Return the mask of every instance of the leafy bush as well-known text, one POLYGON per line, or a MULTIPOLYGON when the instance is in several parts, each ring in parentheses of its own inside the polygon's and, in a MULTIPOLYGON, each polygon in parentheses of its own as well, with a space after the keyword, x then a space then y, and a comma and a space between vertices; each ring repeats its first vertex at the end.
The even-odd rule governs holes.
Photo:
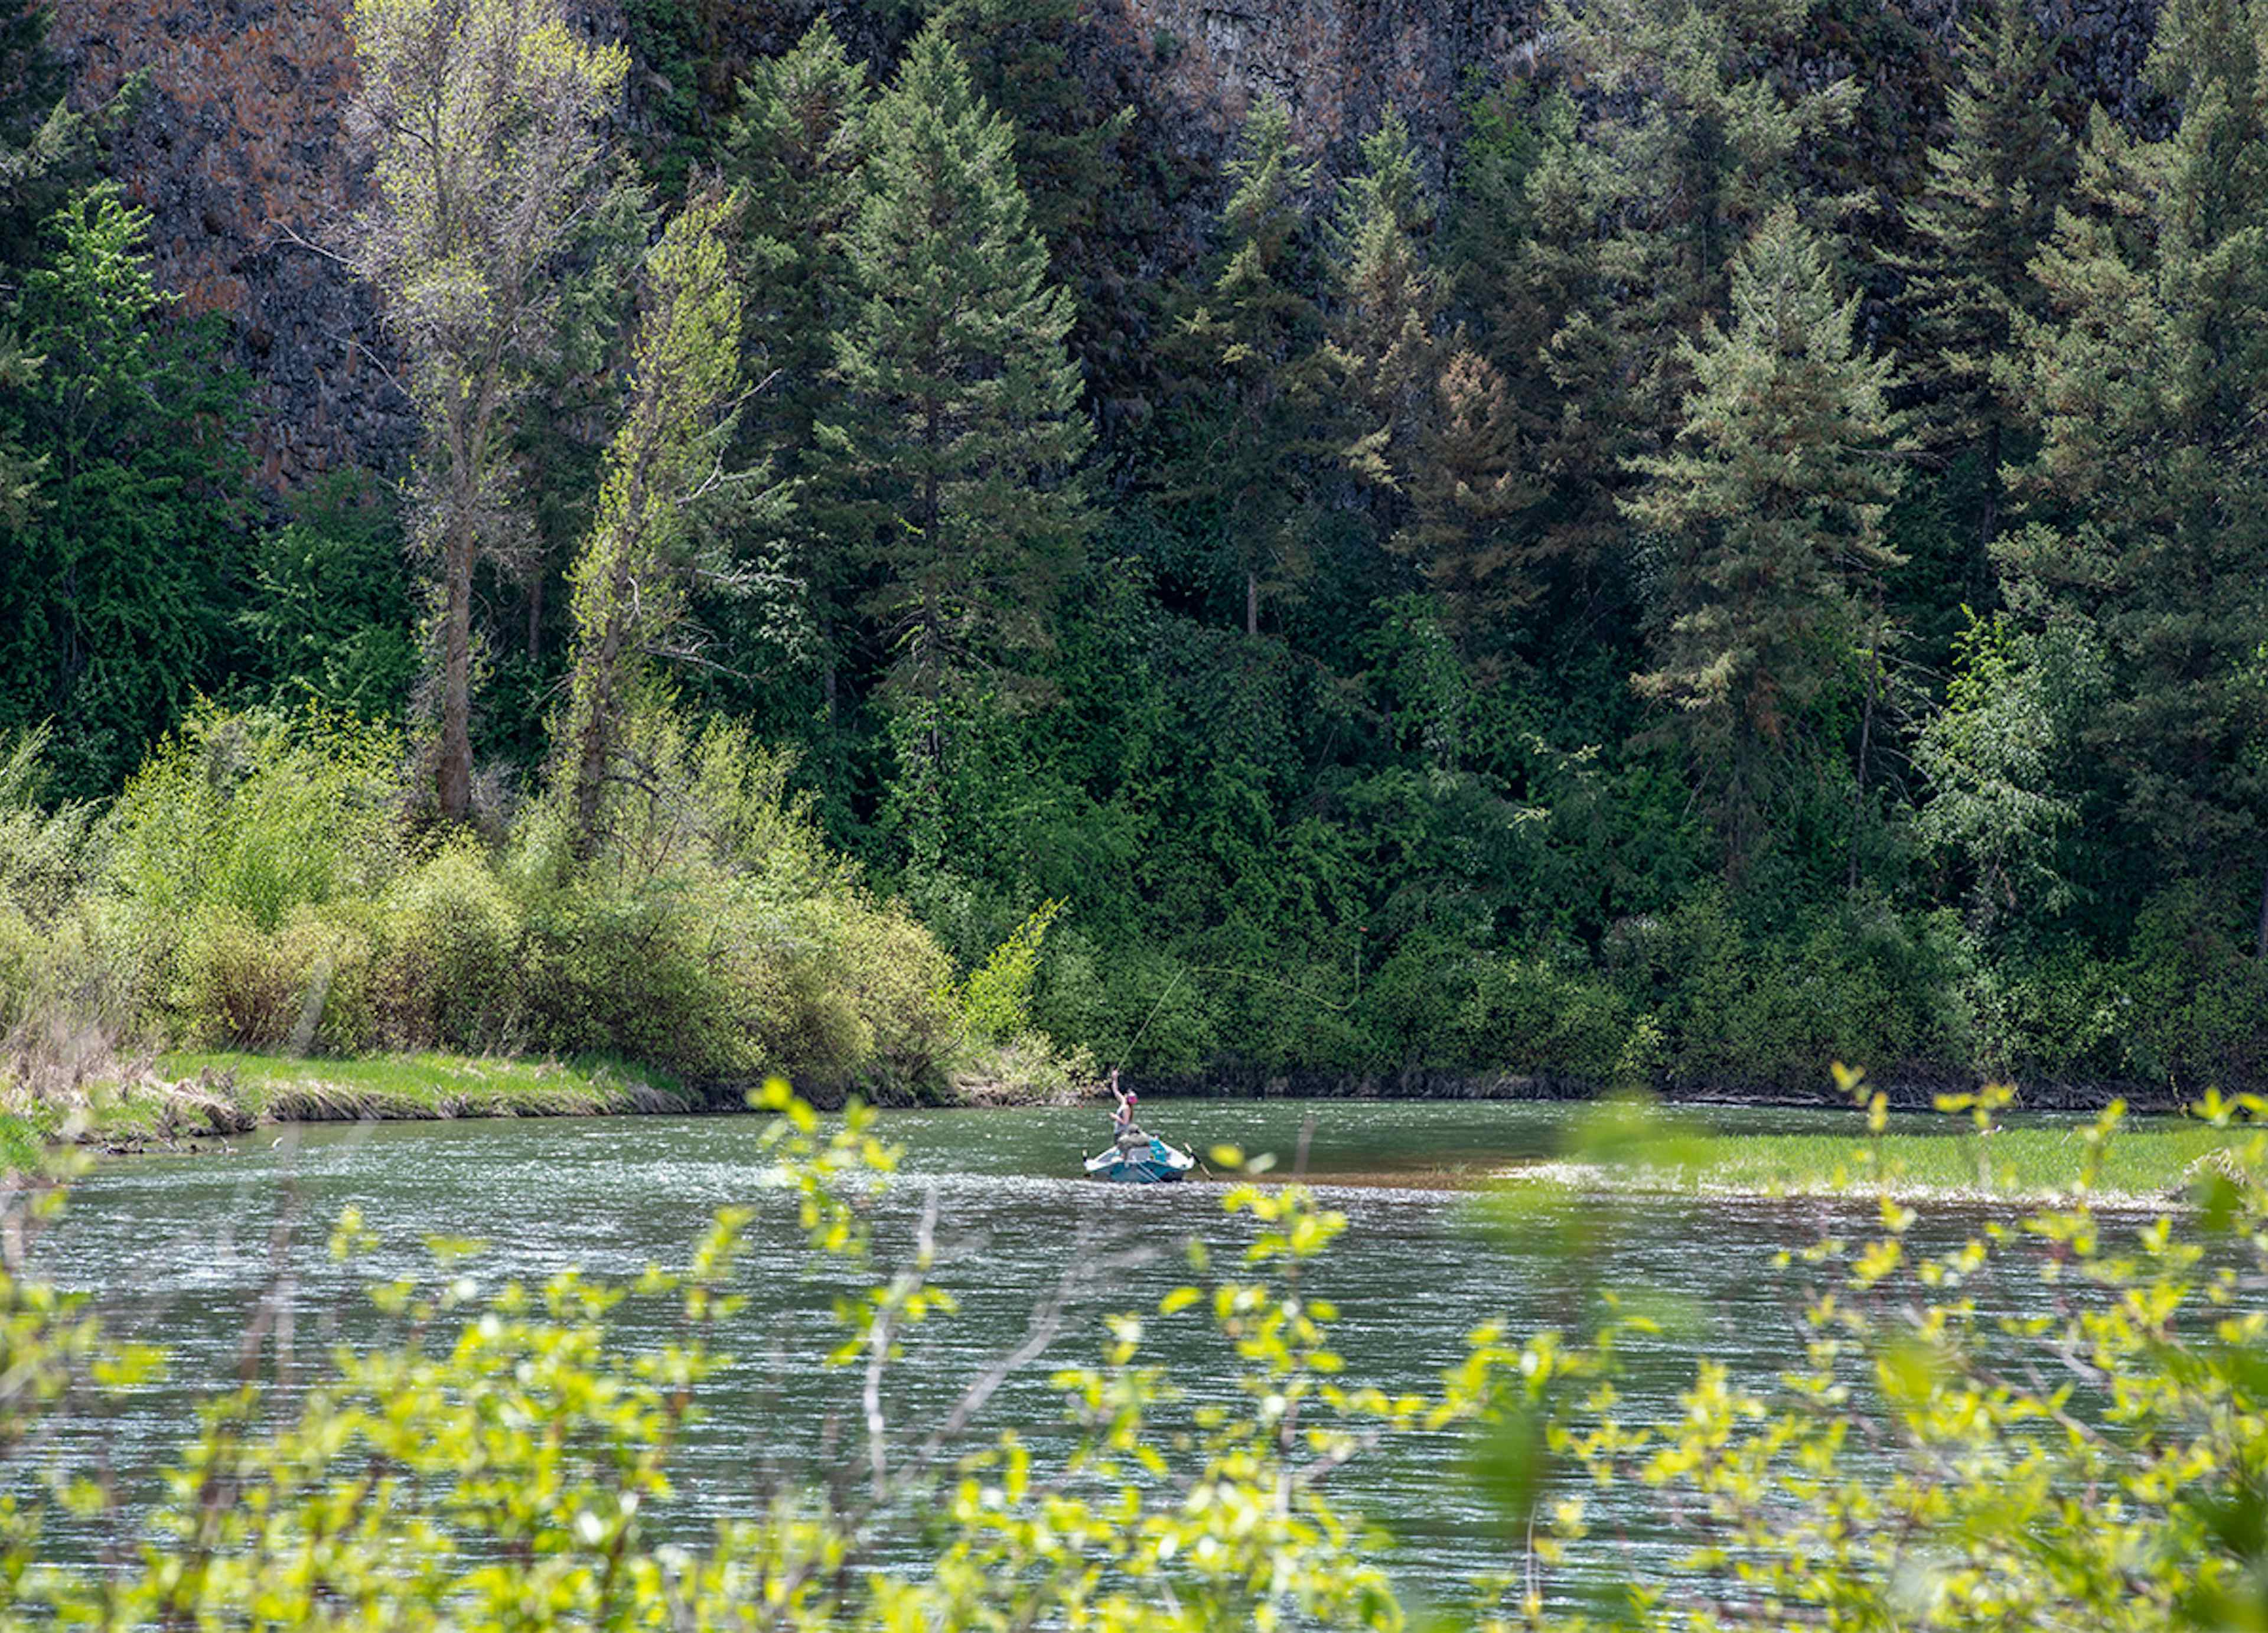
POLYGON ((2241 947, 2204 890, 2190 885, 2160 895, 2139 913, 2127 958, 2117 971, 2122 994, 2132 1004, 2124 1011, 2126 1065, 2137 1078, 2195 1093, 2208 1086, 2268 1083, 2268 964, 2241 947))
POLYGON ((1623 1062, 1633 1019, 1629 1002, 1610 986, 1560 960, 1534 958, 1487 961, 1476 967, 1458 1028, 1476 1060, 1542 1075, 1602 1084, 1614 1080, 1623 1062))
POLYGON ((995 1043, 1031 1031, 1032 1001, 1041 964, 1042 945, 1048 930, 1062 909, 1063 902, 1050 900, 1027 917, 961 985, 959 996, 963 1021, 974 1039, 995 1043))
POLYGON ((402 749, 389 731, 319 714, 227 713, 206 706, 161 744, 121 795, 107 820, 105 886, 122 903, 127 949, 146 995, 161 1004, 177 987, 186 938, 209 923, 230 937, 242 925, 264 935, 276 932, 294 907, 374 895, 401 864, 402 749))
POLYGON ((518 988, 524 953, 519 910, 480 851, 462 842, 447 846, 394 881, 385 895, 377 918, 382 928, 381 948, 370 977, 371 1008, 380 1034, 395 1048, 443 1048, 477 1053, 505 1042, 518 1007, 518 988))

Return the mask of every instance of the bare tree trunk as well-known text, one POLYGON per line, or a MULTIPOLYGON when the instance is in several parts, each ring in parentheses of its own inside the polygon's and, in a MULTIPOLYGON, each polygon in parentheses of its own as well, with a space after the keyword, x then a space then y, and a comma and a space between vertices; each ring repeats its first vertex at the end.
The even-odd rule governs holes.
POLYGON ((1878 622, 1870 652, 1860 738, 1857 754, 1855 791, 1850 835, 1846 889, 1855 893, 1859 880, 1860 854, 1859 845, 1865 804, 1873 719, 1874 716, 1880 672, 1880 628, 1878 622))
POLYGON ((1246 585, 1246 633, 1248 637, 1256 637, 1258 631, 1258 593, 1256 570, 1248 570, 1246 585))
POLYGON ((578 677, 578 690, 583 694, 576 747, 575 813, 575 845, 578 857, 589 857, 595 841, 600 805, 612 748, 616 706, 615 684, 625 641, 625 624, 630 591, 624 563, 619 560, 610 576, 607 615, 597 648, 589 656, 587 675, 578 677))
POLYGON ((2262 895, 2257 921, 2256 939, 2256 959, 2268 960, 2268 872, 2264 872, 2262 895))
POLYGON ((437 790, 441 813, 449 821, 462 821, 469 818, 471 805, 472 754, 469 739, 470 619, 470 581, 474 551, 466 517, 457 517, 446 548, 446 588, 441 726, 437 790))

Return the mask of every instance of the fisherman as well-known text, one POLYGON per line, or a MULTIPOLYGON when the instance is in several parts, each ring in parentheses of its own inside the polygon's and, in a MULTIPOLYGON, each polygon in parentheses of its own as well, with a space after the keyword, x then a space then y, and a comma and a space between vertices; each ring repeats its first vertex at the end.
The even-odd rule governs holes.
POLYGON ((1111 1071, 1107 1086, 1116 1100, 1116 1107, 1113 1114, 1114 1141, 1123 1150, 1147 1143, 1147 1136, 1136 1126, 1134 1108, 1138 1102, 1138 1094, 1130 1090, 1122 1088, 1119 1082, 1120 1070, 1115 1066, 1111 1071))

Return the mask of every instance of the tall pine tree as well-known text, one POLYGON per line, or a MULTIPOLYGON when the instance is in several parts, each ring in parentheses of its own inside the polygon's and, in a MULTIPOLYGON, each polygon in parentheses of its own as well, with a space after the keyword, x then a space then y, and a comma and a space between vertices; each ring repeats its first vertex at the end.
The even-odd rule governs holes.
MULTIPOLYGON (((2098 111, 2083 151, 2079 194, 2085 210, 2066 211, 2035 269, 2054 308, 2047 322, 2019 321, 2027 346, 2024 401, 2042 423, 2043 442, 2032 473, 2041 493, 2083 519, 2065 533, 2038 525, 2008 540, 2002 554, 2018 608, 2096 622, 2113 667, 2113 690, 2094 732, 2123 816, 2154 861, 2155 879, 2255 877, 2268 864, 2268 765, 2256 750, 2268 729, 2261 654, 2268 649, 2268 0, 2169 0, 2148 63, 2154 85, 2180 109, 2178 126, 2161 141, 2132 136, 2098 111)), ((2268 957, 2268 882, 2258 897, 2255 945, 2268 957)))
POLYGON ((1517 421, 1505 381, 1491 364, 1457 336, 1440 335, 1447 291, 1425 254, 1433 218, 1406 122, 1390 104, 1377 131, 1362 143, 1363 166, 1344 184, 1334 235, 1337 301, 1331 320, 1331 357, 1361 431, 1346 451, 1351 467, 1383 489, 1393 518, 1392 544, 1441 596, 1446 624, 1465 658, 1492 668, 1513 613, 1535 597, 1528 553, 1509 523, 1537 494, 1522 477, 1517 421))
POLYGON ((1438 326, 1444 298, 1439 278, 1427 261, 1423 244, 1434 213, 1422 182, 1407 122, 1390 103, 1377 130, 1361 143, 1362 166, 1344 182, 1332 238, 1336 301, 1331 321, 1330 355, 1340 372, 1344 394, 1364 423, 1348 456, 1357 470, 1392 487, 1394 466, 1402 462, 1423 418, 1428 390, 1440 368, 1438 326))
POLYGON ((1647 485, 1626 507, 1660 556, 1653 667, 1635 678, 1639 691, 1672 705, 1671 719, 1719 825, 1728 872, 1739 874, 1762 845, 1781 778, 1821 767, 1830 702, 1858 683, 1869 709, 1859 748, 1857 779, 1863 787, 1885 629, 1874 581, 1899 559, 1882 541, 1881 519, 1901 487, 1902 429, 1885 396, 1892 364, 1867 356, 1853 338, 1858 297, 1838 301, 1827 254, 1817 238, 1786 207, 1769 216, 1733 267, 1733 324, 1683 346, 1682 365, 1694 379, 1674 450, 1638 462, 1647 485))
POLYGON ((711 612, 728 637, 735 665, 755 671, 797 667, 806 687, 816 667, 822 717, 833 724, 853 635, 849 616, 873 520, 865 482, 815 433, 821 420, 838 417, 836 343, 862 300, 849 244, 866 196, 868 78, 822 16, 785 55, 755 65, 743 83, 726 146, 725 173, 744 201, 740 219, 746 269, 745 371, 755 390, 741 418, 737 462, 765 466, 794 499, 780 525, 783 539, 751 535, 741 541, 748 566, 768 570, 768 593, 740 596, 711 612), (782 651, 800 661, 792 666, 762 660, 782 651))
POLYGON ((1911 314, 1913 342, 1902 376, 1925 395, 1924 423, 1935 441, 1954 453, 1970 452, 1982 463, 1975 535, 1980 550, 1999 531, 2001 500, 1999 472, 2022 415, 2010 397, 2004 367, 2017 316, 2037 319, 2045 313, 2045 293, 2029 265, 2046 241, 2073 178, 2073 150, 2054 105, 2062 87, 2051 46, 2031 18, 2028 0, 1993 0, 1985 13, 1963 26, 1956 53, 1962 78, 1949 99, 1950 140, 1928 151, 1928 178, 1904 216, 1911 248, 1893 260, 1909 276, 1905 299, 1911 314))
POLYGON ((0 400, 0 438, 24 450, 39 471, 38 502, 0 527, 0 731, 53 721, 60 792, 82 798, 111 792, 200 690, 217 689, 232 666, 232 609, 241 595, 244 379, 221 365, 214 320, 190 323, 169 315, 144 248, 150 217, 103 183, 77 196, 49 218, 50 254, 26 276, 18 311, 25 349, 42 362, 22 388, 0 400))
POLYGON ((871 110, 867 195, 846 244, 861 298, 836 345, 836 371, 854 413, 819 431, 824 443, 846 452, 887 511, 869 548, 879 584, 866 602, 890 652, 887 686, 917 719, 921 749, 932 761, 942 754, 946 703, 967 685, 987 678, 1013 688, 1019 663, 1051 643, 1054 598, 1086 535, 1089 520, 1075 468, 1092 436, 1064 342, 1071 319, 1069 297, 1046 281, 1047 247, 1033 230, 1012 158, 1013 132, 977 98, 947 33, 934 24, 916 38, 894 84, 871 110))
POLYGON ((1179 318, 1175 342, 1189 404, 1171 483, 1177 497, 1202 500, 1217 548, 1241 586, 1245 633, 1258 635, 1263 590, 1292 591, 1307 568, 1306 511, 1314 501, 1321 467, 1335 452, 1329 397, 1331 371, 1320 309, 1307 288, 1299 259, 1304 220, 1300 197, 1312 184, 1315 167, 1294 148, 1287 107, 1273 99, 1259 101, 1248 114, 1228 172, 1233 188, 1221 217, 1221 253, 1194 309, 1179 318))

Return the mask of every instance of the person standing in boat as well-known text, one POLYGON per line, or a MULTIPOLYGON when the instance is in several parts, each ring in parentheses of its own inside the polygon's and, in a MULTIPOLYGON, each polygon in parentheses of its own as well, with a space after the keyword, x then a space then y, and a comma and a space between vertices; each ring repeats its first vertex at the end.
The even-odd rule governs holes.
POLYGON ((1146 1137, 1136 1125, 1134 1109, 1138 1101, 1138 1094, 1120 1085, 1120 1070, 1113 1067, 1107 1086, 1116 1100, 1113 1116, 1115 1143, 1123 1147, 1145 1141, 1146 1137))

